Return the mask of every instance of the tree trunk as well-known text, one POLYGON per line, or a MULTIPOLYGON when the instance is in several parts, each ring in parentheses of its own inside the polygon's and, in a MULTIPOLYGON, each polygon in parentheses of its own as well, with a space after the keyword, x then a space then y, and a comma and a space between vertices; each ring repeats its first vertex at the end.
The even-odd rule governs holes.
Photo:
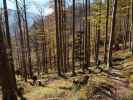
POLYGON ((57 53, 57 65, 58 75, 61 76, 61 72, 60 59, 60 54, 59 41, 59 33, 58 20, 58 2, 57 1, 59 0, 55 0, 55 15, 56 29, 56 45, 57 51, 56 49, 57 53))
POLYGON ((32 68, 31 54, 31 51, 29 37, 29 33, 27 20, 27 16, 26 7, 25 0, 23 0, 24 4, 24 10, 25 24, 26 32, 27 42, 28 56, 28 61, 29 67, 30 77, 31 79, 33 75, 32 68))
MULTIPOLYGON (((7 47, 8 51, 8 57, 9 61, 13 74, 14 86, 16 86, 16 81, 14 80, 16 80, 15 77, 15 73, 14 62, 12 52, 11 38, 9 27, 8 16, 7 4, 6 0, 3 0, 4 10, 4 15, 5 19, 4 17, 5 27, 5 34, 3 35, 6 39, 7 37, 7 43, 8 49, 7 47)), ((18 87, 16 87, 16 88, 17 88, 18 87)))
POLYGON ((105 38, 106 36, 105 41, 105 45, 104 50, 105 48, 104 55, 104 62, 106 65, 107 61, 107 49, 108 37, 108 29, 109 17, 109 0, 107 0, 107 9, 106 22, 106 34, 105 38))
POLYGON ((73 57, 72 61, 73 65, 72 70, 72 74, 75 75, 76 74, 75 71, 75 0, 73 0, 73 32, 72 30, 73 36, 73 50, 72 59, 73 57))
MULTIPOLYGON (((0 25, 0 62, 1 60, 0 67, 0 79, 2 84, 1 84, 2 86, 3 100, 17 100, 17 89, 15 76, 14 67, 12 55, 12 52, 11 41, 9 28, 8 17, 7 5, 6 0, 3 0, 4 10, 5 22, 7 41, 9 42, 7 42, 8 44, 8 48, 7 47, 6 49, 6 44, 4 40, 4 34, 2 32, 2 28, 1 24, 0 25), (7 49, 9 49, 9 50, 10 51, 8 55, 7 53, 7 49)), ((0 17, 0 23, 3 23, 2 22, 0 17)))
POLYGON ((101 8, 102 4, 101 6, 102 2, 101 0, 99 2, 99 11, 100 15, 99 13, 99 19, 97 29, 97 31, 96 35, 97 33, 96 38, 96 42, 97 40, 96 45, 96 63, 98 69, 99 65, 98 63, 100 59, 99 58, 99 52, 100 46, 100 42, 101 28, 101 8))
POLYGON ((27 80, 27 71, 26 67, 25 54, 24 49, 25 51, 24 41, 22 28, 21 24, 23 23, 21 23, 20 12, 18 4, 18 0, 16 0, 17 16, 18 18, 19 31, 20 35, 20 41, 22 54, 22 64, 24 65, 22 65, 24 69, 24 74, 23 72, 24 76, 26 82, 27 80))
POLYGON ((112 21, 112 27, 110 36, 109 45, 108 59, 108 61, 107 65, 109 68, 112 67, 112 48, 114 40, 114 37, 116 25, 116 20, 117 6, 117 0, 114 0, 113 8, 112 17, 113 18, 112 21))
POLYGON ((132 36, 132 56, 133 54, 133 0, 132 1, 132 28, 131 32, 132 36))

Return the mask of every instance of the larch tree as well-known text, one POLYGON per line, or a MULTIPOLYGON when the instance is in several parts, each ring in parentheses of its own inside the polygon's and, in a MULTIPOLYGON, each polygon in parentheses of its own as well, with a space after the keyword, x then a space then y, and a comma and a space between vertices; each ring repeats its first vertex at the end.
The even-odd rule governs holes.
POLYGON ((96 63, 98 68, 99 66, 99 64, 98 63, 100 59, 99 60, 100 56, 99 58, 100 54, 100 51, 99 53, 100 47, 100 42, 101 38, 100 40, 101 36, 101 12, 102 0, 98 1, 97 1, 99 5, 98 8, 98 13, 99 11, 98 18, 98 22, 96 36, 96 63))
POLYGON ((18 25, 20 37, 21 53, 22 57, 22 66, 24 70, 24 77, 26 82, 27 80, 27 75, 28 75, 26 67, 25 53, 24 51, 25 49, 24 38, 23 34, 24 36, 22 29, 22 23, 20 15, 20 11, 19 7, 18 0, 14 1, 16 2, 17 16, 18 20, 18 25))
POLYGON ((117 6, 117 2, 119 1, 115 0, 114 0, 113 5, 112 19, 112 27, 110 35, 109 44, 108 60, 107 65, 110 69, 112 66, 112 49, 114 41, 114 37, 116 26, 116 20, 117 6))
POLYGON ((75 75, 76 74, 75 71, 75 0, 73 0, 73 21, 72 25, 73 29, 72 28, 73 40, 73 47, 72 60, 72 65, 73 63, 72 67, 73 65, 72 70, 72 74, 75 75))
MULTIPOLYGON (((2 27, 1 24, 0 25, 0 62, 1 60, 0 66, 1 70, 0 71, 0 77, 2 86, 3 100, 17 100, 17 89, 15 75, 14 71, 14 67, 13 63, 11 59, 13 59, 12 56, 11 47, 12 49, 11 45, 11 41, 9 28, 8 15, 7 4, 6 0, 3 0, 4 9, 5 25, 6 29, 5 27, 6 30, 7 42, 4 41, 4 35, 2 31, 2 27), (11 52, 6 52, 9 51, 11 52), (8 45, 8 49, 7 47, 8 45)), ((0 22, 2 24, 1 19, 0 17, 0 22)))
POLYGON ((106 16, 106 31, 105 42, 104 47, 105 45, 104 50, 105 48, 104 53, 104 63, 107 63, 107 53, 108 49, 107 51, 108 45, 107 46, 108 40, 108 31, 109 17, 109 0, 106 0, 106 5, 107 9, 106 16))
POLYGON ((58 6, 59 12, 58 10, 59 17, 58 21, 59 21, 58 25, 59 23, 59 39, 60 53, 60 61, 62 72, 64 68, 64 66, 63 61, 64 63, 63 59, 63 55, 64 57, 63 52, 63 21, 62 8, 62 0, 58 0, 58 6))
MULTIPOLYGON (((85 25, 86 23, 85 32, 85 67, 84 65, 85 69, 89 69, 87 68, 90 67, 90 57, 91 51, 90 47, 91 49, 90 44, 90 0, 85 0, 85 25), (89 15, 89 19, 88 17, 89 15)), ((84 70, 84 69, 83 68, 83 70, 84 70)))
POLYGON ((58 0, 55 0, 55 16, 56 30, 56 45, 57 51, 56 49, 57 53, 57 65, 58 75, 61 76, 61 71, 60 58, 60 54, 59 41, 59 31, 58 18, 59 20, 58 15, 58 0))
POLYGON ((32 78, 33 75, 32 68, 31 53, 30 41, 29 38, 30 40, 29 35, 29 31, 28 26, 27 17, 26 4, 25 0, 23 0, 24 8, 24 13, 25 25, 26 35, 27 39, 27 43, 28 55, 28 63, 29 67, 30 77, 32 78))

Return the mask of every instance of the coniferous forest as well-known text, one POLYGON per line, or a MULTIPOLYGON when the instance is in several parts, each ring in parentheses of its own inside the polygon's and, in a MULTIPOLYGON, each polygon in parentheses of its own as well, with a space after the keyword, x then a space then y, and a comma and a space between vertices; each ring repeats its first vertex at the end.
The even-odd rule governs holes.
POLYGON ((133 100, 133 0, 0 0, 0 100, 133 100))

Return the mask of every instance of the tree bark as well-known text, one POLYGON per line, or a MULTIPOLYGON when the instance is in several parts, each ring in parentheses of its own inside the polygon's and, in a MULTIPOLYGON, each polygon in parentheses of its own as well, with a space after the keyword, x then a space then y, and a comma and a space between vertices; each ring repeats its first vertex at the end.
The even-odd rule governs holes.
POLYGON ((24 4, 24 10, 25 24, 26 32, 27 42, 28 56, 28 62, 29 66, 30 78, 32 78, 33 74, 32 67, 31 54, 30 42, 29 37, 29 32, 28 27, 27 18, 26 5, 25 0, 23 0, 24 4))
POLYGON ((113 18, 112 21, 112 27, 110 36, 109 45, 108 59, 108 61, 107 65, 109 68, 112 67, 112 48, 114 40, 114 37, 116 25, 116 20, 117 6, 117 0, 114 0, 113 8, 112 17, 113 18))
MULTIPOLYGON (((8 44, 5 43, 4 39, 4 35, 2 31, 2 27, 1 24, 0 25, 0 62, 1 60, 0 67, 0 79, 2 84, 1 84, 2 86, 3 100, 17 100, 17 89, 15 76, 14 67, 12 55, 12 50, 11 41, 9 28, 8 17, 7 5, 6 0, 3 0, 4 10, 5 22, 7 41, 9 42, 7 42, 8 44), (7 53, 7 50, 8 48, 9 50, 11 52, 7 53), (8 47, 7 49, 6 45, 8 45, 8 47)), ((1 23, 2 23, 1 18, 0 19, 0 23, 1 23)))
POLYGON ((133 0, 131 0, 132 4, 132 28, 131 33, 132 31, 131 35, 132 33, 132 51, 131 49, 132 53, 133 56, 133 0))
POLYGON ((55 15, 56 29, 56 45, 57 51, 56 49, 57 53, 57 65, 58 75, 61 76, 61 72, 60 59, 60 54, 59 41, 59 33, 58 20, 58 2, 57 1, 59 0, 55 0, 55 15))
POLYGON ((104 50, 105 48, 104 55, 104 62, 106 65, 107 61, 107 50, 108 52, 107 48, 108 38, 108 29, 109 17, 109 0, 107 0, 107 4, 105 5, 107 5, 107 9, 106 22, 106 32, 105 41, 105 45, 104 50))
POLYGON ((25 51, 24 41, 22 28, 22 24, 21 26, 22 22, 21 24, 20 12, 18 4, 18 0, 14 1, 16 2, 17 13, 18 21, 19 30, 20 36, 20 42, 22 54, 22 64, 24 65, 22 65, 24 69, 24 74, 23 72, 25 80, 26 82, 27 80, 27 71, 26 67, 25 54, 24 49, 25 51))
POLYGON ((76 74, 75 71, 75 0, 73 0, 73 25, 72 23, 73 31, 72 29, 73 37, 73 50, 72 59, 73 57, 72 61, 73 65, 72 70, 72 74, 75 75, 76 74))

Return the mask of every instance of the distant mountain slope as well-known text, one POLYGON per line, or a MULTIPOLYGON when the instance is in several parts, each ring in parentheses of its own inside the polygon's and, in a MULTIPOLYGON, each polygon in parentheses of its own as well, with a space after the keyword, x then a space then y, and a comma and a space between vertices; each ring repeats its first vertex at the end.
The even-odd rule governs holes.
MULTIPOLYGON (((14 30, 14 28, 18 27, 16 26, 17 24, 16 25, 17 19, 17 11, 16 10, 8 9, 9 21, 10 29, 11 33, 14 33, 15 28, 14 30)), ((27 16, 28 26, 31 27, 33 23, 33 19, 34 19, 36 15, 32 13, 28 12, 27 11, 27 16)))

